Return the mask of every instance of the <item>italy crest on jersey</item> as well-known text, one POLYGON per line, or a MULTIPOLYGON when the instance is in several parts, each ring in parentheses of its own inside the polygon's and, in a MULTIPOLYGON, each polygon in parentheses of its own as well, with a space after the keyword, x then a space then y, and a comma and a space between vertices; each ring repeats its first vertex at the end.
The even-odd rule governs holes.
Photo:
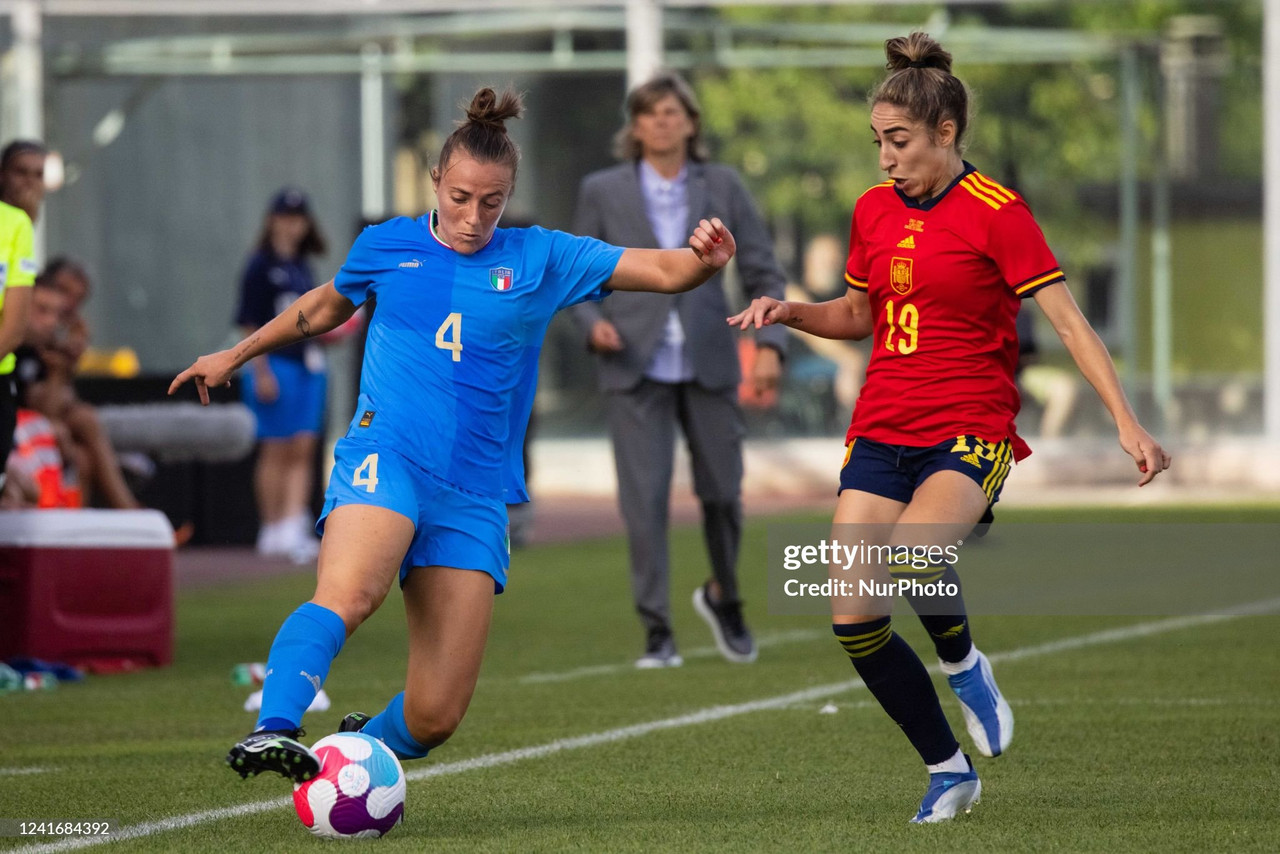
POLYGON ((490 283, 494 290, 499 291, 507 291, 512 287, 513 272, 512 268, 502 267, 497 268, 491 268, 489 272, 490 278, 490 283))

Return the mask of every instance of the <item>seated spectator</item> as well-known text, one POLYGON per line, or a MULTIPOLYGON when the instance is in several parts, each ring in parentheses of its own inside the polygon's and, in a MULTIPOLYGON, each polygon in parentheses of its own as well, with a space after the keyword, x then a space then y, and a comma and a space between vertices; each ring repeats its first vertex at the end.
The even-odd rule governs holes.
POLYGON ((41 352, 54 347, 62 330, 69 303, 63 293, 51 286, 46 278, 38 277, 32 289, 31 302, 22 342, 15 352, 16 363, 13 375, 19 389, 19 401, 30 408, 27 395, 32 384, 46 379, 48 375, 47 367, 41 356, 41 352))
POLYGON ((77 309, 90 289, 88 276, 80 265, 66 259, 55 259, 37 278, 36 289, 46 309, 56 299, 62 299, 62 310, 57 329, 50 339, 41 325, 27 324, 32 340, 28 345, 39 364, 30 364, 31 352, 24 350, 27 367, 20 368, 27 379, 21 378, 20 405, 44 415, 57 429, 65 428, 74 449, 73 458, 83 462, 80 480, 87 499, 110 508, 135 509, 141 506, 124 479, 117 457, 93 407, 79 399, 74 388, 75 366, 87 343, 87 328, 77 309))
POLYGON ((46 418, 33 410, 19 408, 14 438, 14 445, 8 460, 6 487, 0 498, 0 509, 31 509, 78 508, 82 506, 82 495, 73 465, 68 465, 61 450, 69 443, 69 436, 65 430, 60 430, 46 418))
POLYGON ((67 301, 63 294, 44 281, 38 281, 33 291, 23 343, 15 352, 16 364, 13 376, 18 385, 19 408, 13 448, 6 463, 7 480, 0 498, 0 508, 26 508, 79 507, 82 503, 76 462, 79 456, 66 426, 56 424, 27 405, 27 390, 47 378, 47 370, 40 356, 41 350, 54 346, 64 318, 67 301))

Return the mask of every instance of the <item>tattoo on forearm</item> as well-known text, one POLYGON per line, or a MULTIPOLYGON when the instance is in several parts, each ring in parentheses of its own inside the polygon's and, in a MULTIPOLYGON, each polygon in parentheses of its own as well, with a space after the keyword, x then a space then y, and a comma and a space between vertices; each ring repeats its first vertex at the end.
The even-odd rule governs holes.
POLYGON ((255 334, 253 336, 243 342, 240 347, 238 347, 233 355, 237 360, 247 351, 252 349, 257 343, 259 339, 259 335, 255 334))
POLYGON ((299 309, 296 327, 301 334, 305 337, 311 337, 311 329, 310 324, 307 320, 303 312, 299 309))

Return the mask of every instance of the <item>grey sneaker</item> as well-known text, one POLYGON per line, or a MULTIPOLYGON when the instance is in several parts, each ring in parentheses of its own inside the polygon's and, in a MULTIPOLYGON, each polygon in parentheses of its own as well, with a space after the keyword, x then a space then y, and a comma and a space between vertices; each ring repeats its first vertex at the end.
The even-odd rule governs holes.
POLYGON ((694 591, 692 599, 694 608, 711 629, 718 649, 724 658, 733 663, 751 663, 756 660, 758 651, 753 639, 743 620, 740 603, 718 605, 711 602, 705 583, 694 591))
POLYGON ((635 665, 638 669, 656 669, 670 667, 681 667, 684 659, 677 652, 673 637, 668 629, 649 629, 645 652, 643 656, 636 660, 635 665))

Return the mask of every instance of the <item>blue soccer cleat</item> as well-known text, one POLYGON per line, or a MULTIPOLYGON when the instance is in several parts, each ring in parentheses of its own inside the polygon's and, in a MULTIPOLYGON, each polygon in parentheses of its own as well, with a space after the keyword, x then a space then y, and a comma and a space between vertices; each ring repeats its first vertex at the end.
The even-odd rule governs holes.
POLYGON ((986 757, 997 757, 1006 750, 1012 739, 1014 727, 1013 714, 1009 704, 1002 696, 994 680, 987 656, 978 651, 976 664, 968 670, 958 674, 948 675, 948 681, 960 702, 967 729, 979 752, 986 757))
POLYGON ((952 819, 962 811, 967 813, 978 803, 981 792, 981 783, 969 757, 964 755, 970 769, 964 773, 944 772, 930 774, 930 782, 918 812, 910 823, 936 823, 952 819))

